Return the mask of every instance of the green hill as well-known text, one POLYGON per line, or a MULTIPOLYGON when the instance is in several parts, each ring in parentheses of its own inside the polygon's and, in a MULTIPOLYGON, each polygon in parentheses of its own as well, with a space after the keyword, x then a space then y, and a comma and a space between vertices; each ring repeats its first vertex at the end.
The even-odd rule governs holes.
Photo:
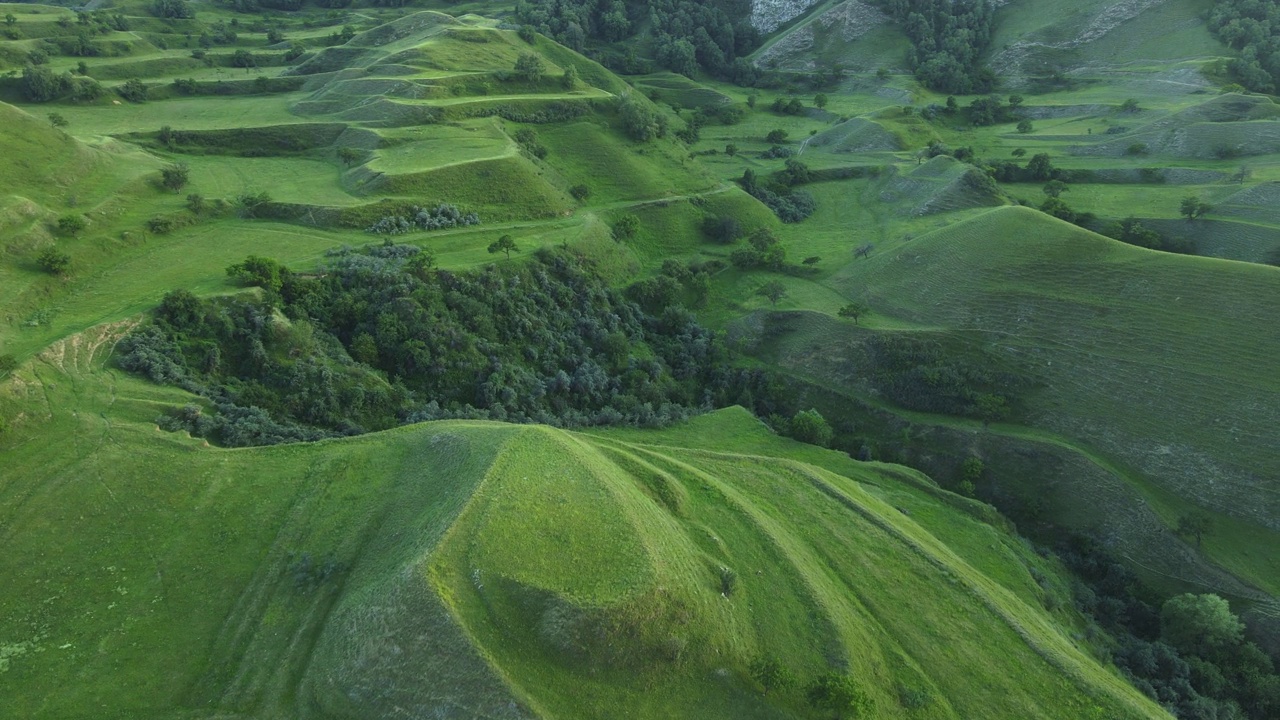
MULTIPOLYGON (((878 333, 945 343, 949 352, 1021 377, 1014 419, 1035 432, 1007 428, 1010 435, 1072 447, 1139 491, 1127 504, 1152 505, 1168 526, 1189 507, 1201 506, 1222 519, 1220 539, 1206 546, 1215 561, 1270 593, 1280 586, 1280 565, 1248 551, 1258 543, 1273 543, 1278 532, 1274 477, 1280 469, 1280 452, 1263 438, 1280 408, 1280 389, 1275 374, 1261 371, 1280 350, 1280 336, 1256 332, 1280 311, 1280 269, 1149 251, 1118 243, 1025 208, 1009 207, 986 211, 840 269, 827 284, 844 298, 864 300, 877 314, 871 331, 847 322, 800 321, 768 344, 776 363, 860 397, 876 397, 877 368, 888 362, 874 339, 878 333)), ((1134 546, 1129 552, 1175 574, 1185 552, 1165 545, 1179 542, 1160 527, 1136 534, 1135 514, 1100 512, 1097 499, 1111 493, 1102 482, 1092 490, 1048 491, 1032 477, 1002 474, 1000 486, 1018 491, 1028 502, 1049 502, 1057 518, 1084 530, 1114 526, 1113 537, 1134 546)))
POLYGON ((151 421, 161 405, 183 401, 183 393, 122 376, 102 364, 119 330, 108 327, 53 345, 4 386, 0 406, 17 428, 2 440, 7 469, 0 481, 0 510, 5 548, 0 565, 12 591, 0 595, 0 715, 28 717, 398 717, 405 712, 476 717, 595 717, 627 706, 635 717, 806 717, 798 689, 761 695, 748 670, 761 657, 773 658, 803 683, 828 671, 849 675, 873 703, 869 717, 992 718, 1167 717, 1070 637, 1077 618, 1063 608, 1066 579, 997 523, 988 508, 941 491, 920 475, 897 468, 855 463, 840 455, 778 438, 740 410, 722 411, 665 432, 572 433, 543 427, 457 421, 426 424, 340 441, 229 451, 158 431, 151 421), (61 444, 82 449, 54 457, 48 450, 61 444))

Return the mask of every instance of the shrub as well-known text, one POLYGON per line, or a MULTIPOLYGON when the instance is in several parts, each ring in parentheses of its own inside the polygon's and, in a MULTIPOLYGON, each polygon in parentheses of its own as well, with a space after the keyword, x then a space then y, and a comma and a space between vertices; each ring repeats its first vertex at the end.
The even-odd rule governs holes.
POLYGON ((823 416, 817 410, 811 409, 810 410, 797 412, 788 424, 790 435, 799 441, 824 447, 829 444, 833 436, 833 431, 823 416))
POLYGON ((546 69, 541 57, 533 53, 522 53, 515 62, 514 68, 516 75, 529 82, 536 82, 540 81, 545 73, 546 69))
POLYGON ((591 195, 591 191, 590 187, 584 184, 578 184, 571 187, 569 190, 570 195, 575 199, 579 201, 586 201, 591 195))
POLYGON ((155 216, 146 221, 147 228, 152 232, 156 234, 168 234, 178 227, 178 223, 174 218, 166 216, 155 216))
POLYGON ((726 244, 733 243, 742 236, 743 230, 737 218, 727 216, 709 216, 703 222, 702 232, 716 242, 726 244))
POLYGON ((140 103, 144 102, 148 99, 149 93, 147 86, 138 78, 132 78, 116 88, 116 93, 122 98, 131 102, 140 103))
POLYGON ((776 659, 772 657, 767 656, 758 658, 751 663, 749 670, 752 678, 762 689, 763 694, 767 695, 771 692, 785 689, 793 685, 795 681, 794 675, 776 659))
POLYGON ((612 227, 612 235, 613 239, 620 242, 634 238, 638 231, 640 226, 640 218, 632 213, 621 217, 616 221, 612 227))
POLYGON ((12 372, 18 367, 18 363, 15 357, 11 354, 0 355, 0 377, 6 376, 12 372))
POLYGON ((773 129, 765 137, 765 141, 772 144, 776 144, 785 142, 788 135, 787 131, 780 129, 773 129))
POLYGON ((410 207, 408 216, 391 215, 385 216, 367 228, 366 232, 385 235, 395 235, 420 230, 425 231, 480 224, 480 220, 475 213, 464 213, 452 204, 441 204, 432 208, 410 207))
POLYGON ((56 275, 64 275, 70 270, 71 259, 69 255, 60 251, 53 247, 49 247, 42 251, 37 257, 37 265, 46 272, 56 275))
POLYGON ((806 689, 806 697, 810 705, 816 708, 834 711, 841 717, 857 718, 866 715, 872 708, 871 700, 864 691, 857 687, 852 678, 842 674, 832 672, 821 676, 809 684, 806 689))
POLYGON ((87 223, 82 215, 74 214, 69 214, 59 218, 57 222, 57 229, 60 234, 72 236, 77 235, 87 227, 87 223))
POLYGON ((175 193, 181 192, 179 191, 189 183, 189 170, 188 166, 182 163, 175 163, 161 169, 161 185, 166 189, 171 190, 175 193))

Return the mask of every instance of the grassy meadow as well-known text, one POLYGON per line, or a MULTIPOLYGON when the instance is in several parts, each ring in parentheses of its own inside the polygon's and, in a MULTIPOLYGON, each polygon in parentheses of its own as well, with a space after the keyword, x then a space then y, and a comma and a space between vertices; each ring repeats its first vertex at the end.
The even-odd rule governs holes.
POLYGON ((75 32, 75 12, 55 6, 2 4, 17 37, 0 37, 0 196, 0 352, 19 364, 0 390, 0 686, 0 716, 197 718, 566 717, 815 718, 802 686, 827 671, 854 677, 876 718, 1170 718, 1110 665, 1108 641, 1074 609, 1070 575, 1016 533, 1099 535, 1158 592, 1219 592, 1239 611, 1273 611, 1280 589, 1277 421, 1279 417, 1280 108, 1269 97, 1232 93, 1214 63, 1229 52, 1204 29, 1208 0, 1137 6, 1033 0, 1002 7, 991 54, 1022 101, 1016 117, 977 127, 963 113, 922 116, 947 98, 924 89, 901 67, 907 38, 866 4, 823 2, 767 38, 753 60, 794 74, 764 89, 657 71, 623 79, 576 51, 515 31, 506 2, 270 13, 286 40, 270 44, 264 18, 203 2, 192 20, 158 20, 141 1, 115 3, 134 29, 99 34, 97 57, 49 56, 49 69, 102 83, 99 99, 29 102, 18 78, 33 49, 75 32), (570 247, 619 288, 662 273, 664 263, 715 262, 706 303, 692 310, 740 353, 739 365, 775 371, 793 402, 819 409, 837 431, 831 450, 782 438, 741 408, 724 409, 663 430, 556 428, 447 420, 323 442, 229 450, 155 425, 162 412, 204 399, 124 373, 111 359, 115 343, 176 287, 207 297, 244 291, 224 270, 254 254, 310 274, 332 248, 390 241, 429 248, 443 270, 522 261, 541 247, 570 247), (1015 379, 1008 414, 987 419, 909 408, 884 390, 884 342, 922 343, 1015 379), (996 182, 972 164, 922 152, 932 143, 986 164, 1044 154, 1071 178, 1060 199, 1096 220, 1081 228, 1040 212, 1045 182, 996 182), (817 202, 812 216, 787 224, 738 184, 747 170, 766 182, 797 160, 813 174, 795 186, 817 202), (787 262, 773 269, 732 264, 745 239, 712 242, 708 220, 776 233, 787 262), (384 236, 366 228, 444 202, 478 215, 480 224, 384 236), (646 143, 631 139, 617 106, 624 95, 665 119, 669 132, 646 143), (1182 251, 1137 248, 1102 235, 1130 217, 1182 251), (791 687, 768 692, 751 673, 766 658, 795 677, 791 687), (237 39, 200 48, 199 30, 235 19, 237 39), (1201 544, 1173 531, 1192 512, 1213 520, 1201 544), (958 473, 969 457, 985 467, 975 489, 962 491, 958 473), (512 69, 524 53, 540 58, 543 75, 523 78, 512 69), (149 86, 145 102, 116 94, 134 77, 149 86), (810 88, 811 72, 838 64, 835 83, 810 88), (1188 195, 1210 206, 1193 221, 1178 212, 1188 195), (50 248, 69 257, 64 273, 40 266, 50 248), (162 169, 186 168, 181 188, 164 188, 162 169), (488 248, 509 234, 519 248, 510 259, 488 248), (635 234, 615 240, 613 226, 636 217, 635 234), (238 49, 256 58, 248 69, 229 66, 238 49), (772 111, 775 100, 802 102, 800 112, 772 111))

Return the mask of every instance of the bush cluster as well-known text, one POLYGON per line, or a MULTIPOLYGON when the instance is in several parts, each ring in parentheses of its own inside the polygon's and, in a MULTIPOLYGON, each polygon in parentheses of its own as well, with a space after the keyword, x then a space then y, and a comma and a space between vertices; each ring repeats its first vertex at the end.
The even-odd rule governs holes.
POLYGON ((414 205, 407 216, 393 215, 384 216, 365 229, 369 233, 385 235, 395 235, 409 233, 417 230, 426 231, 481 224, 480 219, 475 213, 464 213, 453 204, 441 204, 431 208, 422 208, 414 205))

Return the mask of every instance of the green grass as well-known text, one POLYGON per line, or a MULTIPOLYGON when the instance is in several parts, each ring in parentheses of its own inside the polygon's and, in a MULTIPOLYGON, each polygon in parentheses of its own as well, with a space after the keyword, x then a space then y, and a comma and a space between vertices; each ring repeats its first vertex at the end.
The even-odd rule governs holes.
POLYGON ((514 700, 540 715, 592 716, 625 705, 638 717, 785 717, 800 712, 798 693, 759 696, 745 672, 761 652, 777 657, 804 679, 843 662, 877 703, 873 717, 897 717, 897 682, 928 691, 931 717, 1058 717, 1063 708, 1152 718, 1167 717, 1066 637, 1077 618, 1045 609, 1028 567, 1055 572, 1014 537, 981 521, 980 506, 938 491, 926 479, 774 437, 740 411, 725 411, 664 432, 616 431, 589 435, 492 423, 441 422, 337 441, 250 450, 222 450, 154 428, 161 407, 186 401, 183 393, 147 384, 103 365, 119 329, 104 327, 53 345, 0 390, 0 409, 19 423, 3 441, 0 508, 11 542, 0 566, 19 591, 0 597, 0 637, 12 652, 0 677, 0 712, 27 717, 176 716, 201 712, 292 715, 307 706, 324 716, 383 716, 397 706, 499 708, 514 700), (298 572, 301 554, 342 567, 327 579, 298 572), (684 498, 674 511, 653 492, 660 481, 684 498), (737 574, 731 594, 721 596, 720 566, 737 574), (66 444, 82 451, 50 458, 49 447, 66 444), (681 448, 693 439, 713 450, 681 448))

